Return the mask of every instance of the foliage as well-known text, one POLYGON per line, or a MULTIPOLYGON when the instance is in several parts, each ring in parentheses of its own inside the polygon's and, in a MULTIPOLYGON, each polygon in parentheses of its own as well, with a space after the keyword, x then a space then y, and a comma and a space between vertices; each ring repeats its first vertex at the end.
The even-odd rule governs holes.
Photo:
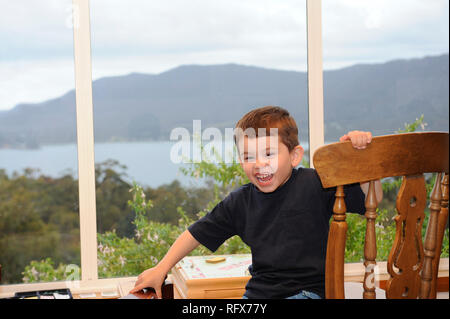
MULTIPOLYGON (((179 219, 177 225, 173 225, 153 221, 149 218, 152 214, 153 206, 153 200, 146 200, 146 195, 143 188, 135 183, 130 190, 133 199, 128 201, 128 205, 136 214, 132 223, 135 227, 134 238, 122 238, 114 232, 107 232, 103 234, 98 234, 99 250, 99 277, 107 277, 137 275, 145 269, 155 266, 162 258, 179 235, 183 232, 197 219, 202 217, 216 205, 223 197, 225 192, 241 182, 245 181, 246 177, 238 163, 228 164, 221 162, 217 165, 212 164, 209 160, 193 164, 190 170, 184 170, 184 174, 206 178, 211 178, 213 182, 214 196, 208 204, 193 217, 188 214, 180 205, 176 209, 179 219)), ((226 241, 214 254, 250 253, 250 249, 239 237, 235 236, 226 241)), ((200 246, 193 251, 190 255, 199 255, 212 254, 206 247, 200 246)))
POLYGON ((424 116, 423 114, 419 117, 421 118, 416 118, 416 120, 414 122, 410 123, 406 123, 404 124, 404 128, 397 131, 396 132, 397 134, 402 133, 404 133, 415 132, 418 128, 420 126, 422 130, 425 130, 425 126, 427 126, 427 123, 424 122, 424 116))
POLYGON ((77 182, 69 174, 57 179, 53 179, 40 175, 38 170, 26 169, 22 175, 16 174, 9 176, 4 173, 0 172, 0 262, 2 266, 2 283, 18 282, 22 280, 21 273, 30 261, 39 259, 45 256, 51 256, 56 263, 79 263, 79 237, 78 196, 77 182))
MULTIPOLYGON (((225 163, 218 155, 214 160, 203 155, 203 161, 193 164, 187 169, 181 169, 185 175, 206 180, 207 188, 183 188, 177 181, 154 189, 127 182, 126 167, 112 160, 96 165, 98 268, 100 278, 136 275, 159 262, 179 235, 191 224, 206 214, 234 188, 249 182, 239 163, 225 163)), ((69 175, 56 179, 40 176, 38 171, 27 170, 21 175, 9 176, 0 169, 0 259, 9 271, 3 282, 17 282, 18 278, 28 282, 63 280, 73 275, 70 265, 79 264, 78 186, 78 182, 69 175), (42 256, 49 257, 42 260, 42 256)), ((376 224, 378 260, 386 260, 390 251, 396 227, 393 217, 395 213, 395 195, 401 183, 400 178, 382 180, 384 197, 379 206, 376 224)), ((345 262, 362 262, 363 250, 366 223, 363 215, 347 214, 348 229, 345 262)), ((237 235, 224 243, 214 254, 250 253, 250 249, 237 235)), ((412 124, 407 124, 398 133, 413 132, 420 126, 425 127, 423 115, 412 124)), ((449 232, 447 228, 445 233, 441 256, 449 257, 449 232)), ((212 253, 203 246, 199 246, 190 255, 203 255, 212 253)), ((431 191, 436 176, 426 175, 427 191, 431 191)), ((424 237, 429 214, 426 214, 422 233, 424 237)), ((309 167, 308 161, 303 161, 301 166, 309 167)))
MULTIPOLYGON (((131 190, 133 199, 128 202, 136 214, 133 224, 135 225, 135 234, 134 238, 121 238, 114 232, 107 232, 104 234, 98 234, 99 250, 98 258, 99 262, 99 277, 106 277, 137 275, 145 269, 155 266, 162 258, 179 235, 186 230, 188 226, 194 222, 181 207, 177 207, 180 218, 178 225, 173 225, 151 221, 148 217, 153 205, 151 200, 146 201, 144 192, 141 186, 134 184, 131 190)), ((229 254, 246 251, 249 251, 242 242, 239 237, 234 237, 225 242, 215 254, 229 254)), ((193 251, 190 255, 202 255, 210 252, 201 246, 193 251)), ((207 212, 204 211, 199 213, 199 217, 203 215, 207 212)))
MULTIPOLYGON (((364 262, 364 241, 366 229, 366 222, 365 217, 355 214, 347 214, 346 220, 348 225, 346 249, 345 254, 345 262, 364 262)), ((383 261, 387 260, 392 247, 396 232, 396 225, 393 219, 395 212, 387 209, 377 209, 377 216, 375 228, 376 234, 377 255, 376 259, 383 261)), ((445 231, 442 246, 441 257, 444 258, 449 257, 449 230, 448 227, 445 231)), ((422 227, 422 239, 424 241, 429 218, 429 211, 426 211, 422 227)), ((434 183, 435 178, 429 180, 427 183, 427 189, 430 189, 434 183)), ((390 185, 390 186, 385 187, 391 189, 395 186, 390 185)), ((385 184, 389 184, 387 181, 385 184)))
MULTIPOLYGON (((15 173, 10 176, 0 169, 0 264, 2 264, 2 284, 19 283, 26 276, 30 282, 41 280, 32 276, 25 275, 27 266, 42 259, 42 263, 47 263, 47 256, 56 265, 80 264, 80 244, 78 194, 78 182, 70 173, 57 178, 45 176, 37 169, 26 169, 21 174, 15 173)), ((116 236, 123 238, 122 243, 135 236, 134 209, 127 203, 130 198, 130 185, 125 167, 112 159, 96 165, 96 175, 97 232, 105 237, 107 232, 115 232, 116 236)), ((214 198, 214 193, 210 186, 194 188, 184 188, 177 180, 172 183, 155 188, 147 187, 143 188, 146 198, 152 198, 153 206, 148 217, 157 224, 177 225, 179 217, 177 207, 182 207, 188 217, 192 218, 214 198)))
POLYGON ((57 268, 54 268, 54 263, 51 258, 47 258, 39 262, 37 261, 31 261, 31 263, 25 267, 25 271, 23 273, 23 280, 25 283, 34 282, 47 282, 61 280, 69 277, 71 268, 64 264, 60 263, 57 268))

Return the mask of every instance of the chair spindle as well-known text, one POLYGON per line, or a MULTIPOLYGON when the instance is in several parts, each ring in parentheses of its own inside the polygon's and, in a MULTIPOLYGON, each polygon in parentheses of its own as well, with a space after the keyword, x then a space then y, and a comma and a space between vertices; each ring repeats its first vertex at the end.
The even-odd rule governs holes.
POLYGON ((443 178, 441 185, 442 190, 441 207, 438 218, 437 240, 436 251, 436 255, 432 262, 433 268, 433 276, 430 294, 428 299, 436 299, 437 293, 437 281, 439 270, 439 266, 442 244, 446 226, 448 219, 448 212, 449 190, 448 186, 449 184, 449 175, 450 174, 446 173, 443 178))
POLYGON ((421 280, 420 294, 419 295, 420 299, 428 299, 430 296, 431 287, 431 283, 433 278, 432 269, 432 262, 435 257, 436 253, 436 244, 438 215, 441 209, 441 199, 442 195, 441 186, 441 179, 442 175, 440 172, 436 178, 436 179, 430 198, 430 215, 426 233, 425 241, 424 246, 424 263, 422 271, 421 280))
POLYGON ((368 192, 365 203, 366 209, 365 218, 366 216, 366 229, 364 249, 364 259, 365 272, 363 285, 364 289, 363 296, 364 299, 376 299, 375 286, 375 274, 374 270, 376 265, 376 256, 377 254, 376 241, 375 222, 377 215, 376 211, 377 207, 377 202, 375 190, 375 186, 374 181, 370 181, 369 186, 368 192))
POLYGON ((325 292, 327 299, 345 299, 344 284, 344 260, 347 228, 346 217, 346 207, 344 199, 345 195, 343 186, 337 186, 335 197, 336 197, 333 208, 333 219, 330 226, 329 237, 334 239, 332 240, 328 240, 327 245, 326 268, 326 287, 328 287, 325 292))

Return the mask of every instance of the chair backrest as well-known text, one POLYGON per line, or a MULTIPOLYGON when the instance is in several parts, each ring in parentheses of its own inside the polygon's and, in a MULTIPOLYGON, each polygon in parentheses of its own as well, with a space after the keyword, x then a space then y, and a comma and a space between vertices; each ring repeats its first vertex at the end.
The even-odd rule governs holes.
POLYGON ((336 198, 329 232, 326 261, 326 298, 335 299, 345 298, 344 289, 344 258, 347 227, 343 185, 359 182, 369 182, 369 190, 366 199, 366 233, 364 247, 364 263, 366 271, 363 284, 364 288, 363 298, 368 299, 375 298, 374 270, 376 263, 376 243, 375 224, 377 204, 374 185, 375 180, 390 177, 403 176, 403 181, 397 196, 396 206, 397 210, 395 239, 387 261, 387 267, 390 277, 386 284, 386 298, 436 298, 436 283, 443 236, 448 216, 449 133, 427 132, 424 133, 409 133, 374 137, 366 149, 358 150, 352 147, 351 142, 341 142, 323 146, 316 151, 313 158, 314 166, 325 188, 336 187, 336 198), (438 173, 434 187, 430 197, 430 215, 424 243, 421 234, 427 197, 425 184, 424 173, 438 173))

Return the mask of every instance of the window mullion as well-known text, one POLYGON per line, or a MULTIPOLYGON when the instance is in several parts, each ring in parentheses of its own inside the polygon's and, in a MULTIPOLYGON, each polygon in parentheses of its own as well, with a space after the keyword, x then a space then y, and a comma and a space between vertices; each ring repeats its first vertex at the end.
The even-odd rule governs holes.
POLYGON ((324 132, 323 77, 323 63, 322 40, 322 25, 321 0, 307 0, 307 40, 308 62, 308 101, 309 123, 309 144, 310 166, 313 167, 312 160, 315 150, 324 144, 324 132))
POLYGON ((85 283, 94 280, 98 280, 97 261, 96 197, 95 188, 94 140, 93 119, 92 86, 91 57, 90 34, 90 23, 89 0, 73 0, 73 20, 74 42, 75 76, 77 123, 78 170, 79 187, 80 242, 81 250, 81 272, 82 276, 81 281, 85 283))

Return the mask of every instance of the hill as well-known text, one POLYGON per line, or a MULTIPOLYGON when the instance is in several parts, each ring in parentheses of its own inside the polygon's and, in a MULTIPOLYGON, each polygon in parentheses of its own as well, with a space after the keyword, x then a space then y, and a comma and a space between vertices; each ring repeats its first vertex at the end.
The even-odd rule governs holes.
MULTIPOLYGON (((296 119, 300 129, 300 140, 307 140, 307 72, 284 71, 232 64, 203 66, 197 65, 181 66, 159 74, 149 74, 133 73, 128 75, 102 78, 93 82, 95 142, 158 140, 168 140, 170 132, 174 127, 184 127, 192 131, 192 120, 202 120, 202 129, 209 127, 234 127, 235 122, 246 112, 253 108, 266 105, 278 105, 288 109, 296 119)), ((449 54, 406 60, 397 60, 379 64, 362 64, 324 72, 325 138, 330 142, 351 129, 370 129, 376 135, 388 134, 402 127, 405 122, 411 122, 424 113, 427 130, 449 130, 449 54)), ((76 139, 76 127, 75 92, 71 90, 62 96, 37 104, 20 104, 8 111, 0 112, 0 147, 37 147, 42 144, 63 143, 74 143, 76 139)))

